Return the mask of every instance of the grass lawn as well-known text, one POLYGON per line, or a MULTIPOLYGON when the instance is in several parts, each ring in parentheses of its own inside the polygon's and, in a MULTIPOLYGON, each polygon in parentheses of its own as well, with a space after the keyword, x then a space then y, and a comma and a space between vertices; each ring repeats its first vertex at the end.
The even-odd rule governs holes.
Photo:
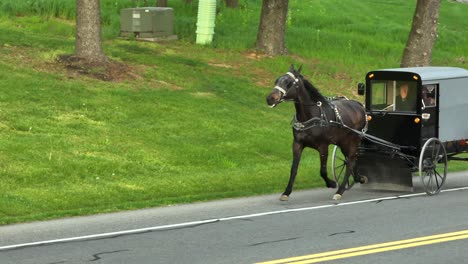
MULTIPOLYGON (((274 80, 288 69, 291 63, 303 64, 303 72, 326 96, 343 95, 360 100, 355 94, 358 81, 362 82, 367 71, 382 68, 397 67, 407 38, 416 1, 397 0, 381 1, 373 0, 353 1, 345 4, 337 0, 309 1, 291 0, 287 32, 287 45, 291 54, 274 58, 257 55, 253 51, 261 4, 261 0, 241 1, 240 11, 220 7, 217 16, 216 34, 213 43, 207 46, 194 45, 197 4, 187 5, 182 1, 169 1, 175 8, 177 42, 145 43, 119 39, 118 9, 131 6, 132 1, 102 1, 104 48, 107 56, 129 66, 130 78, 110 82, 75 74, 55 62, 59 55, 74 53, 74 0, 36 1, 29 6, 15 0, 3 0, 0 6, 0 224, 4 224, 183 203, 222 198, 281 192, 287 183, 291 160, 291 132, 290 123, 294 110, 292 104, 283 104, 273 110, 266 106, 265 97, 271 90, 274 80)), ((433 65, 447 65, 467 68, 468 52, 468 5, 443 0, 439 29, 439 38, 434 51, 433 65)), ((296 182, 295 189, 313 188, 324 185, 318 173, 318 158, 315 150, 305 150, 296 182)), ((467 163, 455 162, 448 169, 463 170, 468 169, 467 163)))

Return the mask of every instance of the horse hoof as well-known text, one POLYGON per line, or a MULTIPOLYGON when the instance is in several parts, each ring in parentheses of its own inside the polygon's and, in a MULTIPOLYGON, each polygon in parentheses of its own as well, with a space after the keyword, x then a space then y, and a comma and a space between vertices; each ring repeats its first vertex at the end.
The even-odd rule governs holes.
POLYGON ((340 200, 342 197, 343 196, 339 194, 335 194, 333 197, 333 200, 340 200))
POLYGON ((363 184, 369 183, 368 182, 368 178, 365 176, 360 176, 360 183, 363 184))
POLYGON ((282 195, 279 200, 282 201, 288 201, 289 200, 289 196, 285 195, 282 195))

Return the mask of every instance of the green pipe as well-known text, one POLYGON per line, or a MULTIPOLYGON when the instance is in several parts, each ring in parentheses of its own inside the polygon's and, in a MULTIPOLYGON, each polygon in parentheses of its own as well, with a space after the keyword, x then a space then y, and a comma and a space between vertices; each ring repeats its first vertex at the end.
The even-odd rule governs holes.
POLYGON ((196 34, 197 32, 196 44, 210 44, 212 41, 214 33, 215 22, 216 12, 216 0, 199 0, 198 10, 197 25, 197 29, 196 34))

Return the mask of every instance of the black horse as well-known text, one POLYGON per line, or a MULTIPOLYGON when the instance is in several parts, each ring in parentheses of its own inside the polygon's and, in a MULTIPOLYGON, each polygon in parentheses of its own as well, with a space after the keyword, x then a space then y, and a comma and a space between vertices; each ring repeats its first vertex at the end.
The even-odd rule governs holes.
POLYGON ((333 144, 339 146, 347 160, 346 165, 346 171, 342 181, 336 193, 333 197, 334 201, 340 199, 346 188, 350 174, 354 175, 354 181, 362 183, 366 182, 366 178, 358 175, 355 171, 355 164, 359 145, 361 140, 359 132, 364 132, 367 128, 367 119, 365 110, 360 102, 346 99, 338 100, 328 100, 308 81, 300 74, 301 66, 297 71, 292 64, 290 70, 275 81, 275 86, 272 92, 266 98, 268 106, 274 107, 284 101, 290 101, 294 102, 296 111, 293 121, 293 161, 291 169, 289 182, 280 200, 286 201, 291 193, 302 153, 305 147, 311 147, 319 151, 321 165, 320 170, 320 174, 329 188, 336 188, 337 184, 335 181, 328 178, 327 173, 328 145, 333 144))

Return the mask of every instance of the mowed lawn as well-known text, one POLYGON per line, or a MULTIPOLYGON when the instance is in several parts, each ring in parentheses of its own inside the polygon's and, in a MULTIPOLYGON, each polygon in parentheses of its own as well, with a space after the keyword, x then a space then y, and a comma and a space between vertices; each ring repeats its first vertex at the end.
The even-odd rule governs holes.
MULTIPOLYGON (((415 1, 396 0, 386 1, 364 0, 344 4, 340 1, 291 1, 286 38, 290 55, 270 57, 254 53, 254 45, 262 1, 240 1, 240 9, 235 10, 219 7, 214 42, 207 46, 195 45, 196 1, 189 6, 182 1, 168 1, 174 5, 176 20, 175 27, 179 40, 174 42, 148 43, 119 39, 118 10, 131 5, 132 1, 102 1, 104 48, 107 57, 129 66, 129 72, 123 78, 113 81, 104 81, 79 74, 64 67, 55 60, 62 54, 72 54, 74 50, 74 0, 43 2, 28 7, 19 1, 5 0, 0 5, 0 224, 20 222, 184 203, 214 199, 281 192, 287 183, 291 161, 291 120, 294 110, 292 104, 283 104, 273 110, 266 106, 265 97, 271 90, 275 79, 289 69, 289 64, 303 65, 303 74, 327 96, 342 95, 361 100, 356 94, 357 83, 362 82, 366 72, 380 68, 397 67, 409 32, 415 1)), ((438 41, 434 50, 434 65, 466 67, 468 58, 468 5, 444 1, 442 5, 438 41)), ((295 189, 322 187, 323 182, 318 173, 318 156, 313 149, 304 152, 295 189)), ((467 163, 450 162, 449 170, 468 169, 467 163)))

